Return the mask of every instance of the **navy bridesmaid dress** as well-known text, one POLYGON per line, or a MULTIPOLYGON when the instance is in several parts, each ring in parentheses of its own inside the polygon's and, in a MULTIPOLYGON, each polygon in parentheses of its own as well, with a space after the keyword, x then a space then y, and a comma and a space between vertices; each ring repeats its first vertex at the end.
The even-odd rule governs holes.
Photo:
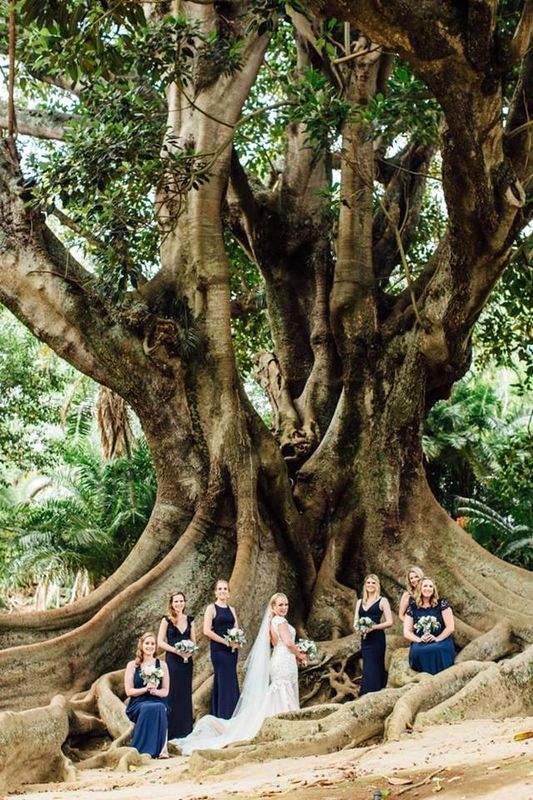
MULTIPOLYGON (((360 689, 360 696, 367 693, 379 691, 385 687, 387 682, 387 673, 385 669, 385 658, 386 642, 384 630, 374 630, 365 635, 362 639, 361 646, 363 665, 363 671, 360 689)), ((359 610, 359 617, 370 617, 376 625, 381 621, 382 611, 379 605, 382 598, 380 597, 366 610, 361 603, 359 610)))
MULTIPOLYGON (((163 749, 167 738, 168 716, 168 707, 165 699, 147 693, 138 696, 130 697, 126 707, 126 713, 128 717, 135 725, 131 745, 142 754, 148 754, 153 758, 157 758, 163 749)), ((141 670, 140 666, 135 669, 133 686, 137 689, 143 688, 144 684, 141 675, 141 670)), ((160 668, 160 660, 156 659, 156 666, 160 668)), ((160 682, 157 688, 162 687, 160 682)))
MULTIPOLYGON (((168 733, 169 739, 186 737, 192 730, 193 726, 192 691, 193 662, 190 656, 186 663, 180 656, 167 651, 166 658, 170 679, 169 694, 167 699, 169 708, 168 733)), ((170 618, 166 617, 168 625, 167 632, 167 641, 169 645, 175 646, 177 642, 191 638, 191 627, 193 620, 193 616, 187 616, 187 625, 183 632, 176 626, 170 618)))
MULTIPOLYGON (((211 708, 212 715, 219 718, 229 719, 232 715, 239 698, 239 688, 237 674, 237 664, 238 654, 236 649, 232 649, 224 644, 211 640, 210 645, 211 659, 214 670, 214 681, 211 708)), ((235 627, 235 617, 229 607, 222 607, 214 603, 215 613, 212 623, 212 630, 221 637, 225 636, 230 628, 235 627)))
MULTIPOLYGON (((455 654, 455 646, 453 636, 450 636, 440 642, 430 642, 410 643, 409 662, 412 669, 434 675, 454 664, 455 654)), ((435 607, 420 607, 416 605, 415 601, 411 599, 406 613, 413 617, 414 631, 417 636, 416 623, 422 616, 434 616, 441 627, 434 636, 439 634, 445 627, 442 610, 451 606, 446 599, 440 599, 435 607)))

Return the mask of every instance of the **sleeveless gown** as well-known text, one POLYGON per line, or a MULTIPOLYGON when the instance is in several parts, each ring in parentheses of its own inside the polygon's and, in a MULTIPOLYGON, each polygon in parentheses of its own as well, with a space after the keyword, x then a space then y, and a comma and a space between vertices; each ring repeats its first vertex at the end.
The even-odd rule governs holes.
MULTIPOLYGON (((360 696, 367 693, 379 691, 385 687, 387 682, 387 673, 385 669, 385 660, 386 640, 384 630, 377 630, 366 634, 362 639, 361 647, 363 663, 363 671, 360 689, 360 696)), ((361 603, 358 616, 371 618, 376 625, 381 621, 382 613, 379 604, 382 598, 380 597, 366 611, 361 603)))
MULTIPOLYGON (((272 716, 283 712, 299 710, 299 703, 298 667, 295 655, 290 652, 279 636, 277 629, 281 623, 288 621, 283 617, 274 615, 270 625, 278 637, 277 643, 273 648, 270 661, 269 674, 270 681, 266 706, 266 716, 272 716)), ((295 642, 295 628, 289 624, 289 629, 292 641, 295 642)))
MULTIPOLYGON (((229 719, 232 715, 239 698, 239 688, 237 674, 237 666, 238 652, 221 643, 210 640, 210 647, 211 659, 214 671, 214 680, 211 707, 211 713, 214 717, 229 719)), ((212 630, 221 637, 225 636, 230 628, 235 627, 235 618, 230 608, 218 606, 215 602, 215 615, 212 622, 212 630)))
MULTIPOLYGON (((157 758, 163 749, 167 740, 168 718, 168 708, 166 699, 147 694, 130 697, 126 707, 126 715, 135 725, 131 745, 142 754, 148 754, 153 758, 157 758)), ((141 675, 140 667, 136 667, 133 684, 136 689, 143 688, 144 684, 141 675)), ((160 668, 160 660, 156 658, 155 665, 160 668)), ((160 682, 157 688, 162 687, 160 682)))
MULTIPOLYGON (((169 708, 168 733, 169 739, 185 737, 192 731, 193 725, 192 690, 193 662, 190 656, 186 663, 180 656, 167 651, 166 658, 170 681, 169 694, 167 699, 169 708)), ((187 616, 187 624, 183 634, 169 617, 165 617, 168 623, 167 634, 168 645, 175 646, 177 642, 190 639, 193 616, 187 616)))
MULTIPOLYGON (((450 636, 440 642, 429 642, 411 643, 409 654, 409 663, 412 669, 434 675, 454 664, 455 654, 455 646, 453 636, 450 636)), ((433 616, 438 621, 440 628, 436 635, 446 627, 442 614, 443 609, 450 607, 448 601, 444 598, 439 600, 436 606, 427 608, 418 607, 413 599, 411 600, 406 613, 412 617, 414 625, 423 616, 433 616)))

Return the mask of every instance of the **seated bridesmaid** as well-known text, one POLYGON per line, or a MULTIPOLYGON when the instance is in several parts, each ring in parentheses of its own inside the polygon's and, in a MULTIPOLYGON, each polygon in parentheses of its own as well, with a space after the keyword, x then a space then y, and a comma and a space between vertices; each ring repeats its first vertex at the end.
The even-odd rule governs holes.
POLYGON ((404 635, 411 643, 409 657, 409 662, 412 669, 434 675, 454 664, 455 654, 455 647, 453 638, 454 626, 454 619, 452 610, 447 600, 439 598, 437 588, 434 581, 428 577, 423 577, 419 583, 416 590, 414 599, 409 602, 404 621, 404 635))
POLYGON ((186 598, 183 592, 175 592, 170 595, 168 606, 168 615, 163 618, 160 624, 158 635, 158 648, 166 651, 166 660, 169 672, 170 684, 168 700, 169 713, 168 728, 168 739, 184 738, 192 731, 193 725, 192 691, 193 662, 192 657, 178 653, 175 646, 180 641, 189 640, 195 643, 196 639, 193 617, 185 613, 186 598))
POLYGON ((405 618, 405 614, 409 604, 410 600, 414 598, 416 588, 421 580, 424 576, 423 570, 417 566, 410 566, 406 575, 406 592, 405 590, 400 598, 398 615, 401 622, 403 623, 405 618))
POLYGON ((131 745, 142 754, 148 754, 153 758, 169 758, 166 751, 168 718, 168 710, 166 699, 169 689, 169 675, 167 665, 155 657, 156 647, 156 636, 151 632, 146 632, 138 639, 136 658, 128 663, 125 673, 125 692, 129 699, 126 708, 126 714, 135 725, 131 745), (148 675, 155 670, 161 670, 161 677, 147 684, 148 675))

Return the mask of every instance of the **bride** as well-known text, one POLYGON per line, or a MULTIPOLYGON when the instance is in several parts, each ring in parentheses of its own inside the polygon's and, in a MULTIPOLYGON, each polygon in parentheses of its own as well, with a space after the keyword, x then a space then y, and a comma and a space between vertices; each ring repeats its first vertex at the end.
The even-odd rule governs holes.
POLYGON ((219 749, 231 743, 252 738, 257 734, 265 718, 284 712, 299 709, 298 674, 297 661, 306 664, 306 656, 299 651, 295 643, 295 630, 286 620, 289 604, 286 595, 277 592, 270 599, 257 636, 247 660, 245 677, 241 695, 232 717, 227 720, 208 715, 201 718, 187 737, 170 741, 180 747, 183 755, 188 755, 195 750, 208 749, 219 749))

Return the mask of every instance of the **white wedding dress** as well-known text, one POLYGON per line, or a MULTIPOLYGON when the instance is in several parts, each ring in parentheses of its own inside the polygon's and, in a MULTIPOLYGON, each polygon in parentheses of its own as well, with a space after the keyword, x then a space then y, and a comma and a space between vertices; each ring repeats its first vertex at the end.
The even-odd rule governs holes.
MULTIPOLYGON (((273 649, 271 656, 269 673, 270 679, 266 704, 267 712, 266 716, 271 716, 288 711, 299 710, 298 668, 295 656, 287 647, 279 636, 278 627, 287 620, 280 616, 273 616, 271 623, 271 629, 276 634, 277 642, 273 649)), ((288 624, 292 642, 294 643, 296 632, 292 625, 288 624)))
MULTIPOLYGON (((183 755, 190 755, 194 750, 219 749, 231 743, 253 738, 259 731, 265 718, 285 712, 299 709, 298 669, 295 655, 287 647, 279 635, 279 626, 287 620, 283 617, 277 616, 271 617, 267 608, 257 637, 246 662, 246 673, 240 698, 232 717, 228 720, 207 715, 198 720, 192 732, 185 738, 170 741, 180 747, 183 755), (276 643, 271 652, 270 639, 271 630, 275 635, 276 643)), ((295 642, 295 629, 289 625, 291 640, 295 642)))

